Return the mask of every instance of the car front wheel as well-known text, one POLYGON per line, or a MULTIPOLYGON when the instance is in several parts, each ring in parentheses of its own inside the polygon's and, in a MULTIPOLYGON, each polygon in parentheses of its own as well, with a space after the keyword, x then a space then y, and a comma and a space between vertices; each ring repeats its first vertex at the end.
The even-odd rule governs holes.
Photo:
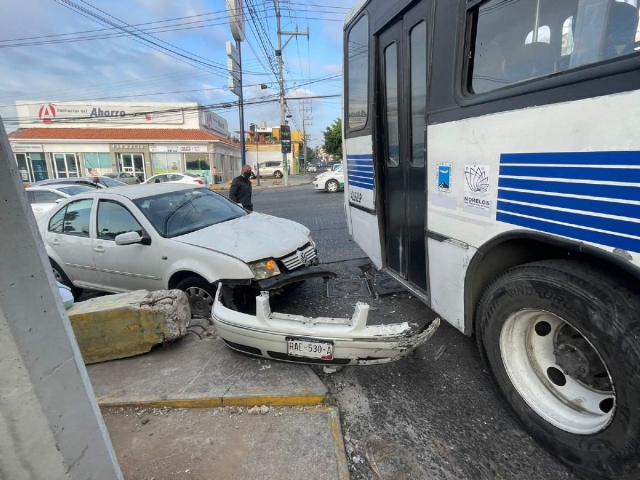
POLYGON ((216 288, 212 285, 200 277, 192 276, 180 281, 176 287, 178 289, 184 291, 188 298, 191 310, 192 317, 197 317, 210 318, 215 296, 216 288))
POLYGON ((640 379, 640 297, 629 284, 594 267, 576 261, 552 260, 533 263, 514 268, 495 281, 484 294, 477 309, 476 330, 480 350, 503 398, 513 413, 534 439, 585 478, 627 480, 640 478, 640 411, 637 407, 640 379))
POLYGON ((278 171, 275 171, 274 173, 274 177, 278 179, 283 177, 283 176, 282 172, 278 171))
POLYGON ((339 183, 335 180, 329 180, 326 184, 325 188, 328 192, 333 193, 337 192, 339 188, 339 183))

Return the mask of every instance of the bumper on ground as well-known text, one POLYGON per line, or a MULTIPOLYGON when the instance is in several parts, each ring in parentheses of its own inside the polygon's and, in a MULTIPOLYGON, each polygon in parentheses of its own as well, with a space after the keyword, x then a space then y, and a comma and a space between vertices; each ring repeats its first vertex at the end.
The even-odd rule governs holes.
POLYGON ((212 311, 213 320, 218 334, 230 347, 248 354, 279 360, 301 363, 337 365, 358 365, 377 364, 393 362, 407 355, 430 338, 434 334, 440 323, 439 318, 420 328, 407 322, 383 325, 367 325, 369 305, 357 302, 352 318, 309 317, 271 312, 268 292, 262 292, 256 299, 256 315, 251 315, 229 309, 222 302, 219 287, 212 311), (308 358, 288 355, 287 346, 290 338, 309 339, 333 344, 333 359, 308 358))

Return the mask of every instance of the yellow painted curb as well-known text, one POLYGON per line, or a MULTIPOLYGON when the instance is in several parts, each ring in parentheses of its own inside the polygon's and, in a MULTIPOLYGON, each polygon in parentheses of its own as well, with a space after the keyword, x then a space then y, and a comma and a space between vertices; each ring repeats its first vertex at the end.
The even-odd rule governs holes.
POLYGON ((330 414, 330 419, 329 419, 332 437, 333 438, 336 457, 338 478, 341 480, 349 480, 349 474, 348 463, 341 428, 339 416, 337 408, 333 408, 330 414))
POLYGON ((264 396, 236 397, 222 398, 218 397, 202 398, 168 398, 164 399, 156 398, 149 398, 127 399, 120 400, 116 398, 108 397, 101 397, 96 399, 99 406, 104 407, 137 407, 160 408, 164 407, 175 408, 208 408, 230 406, 251 406, 262 405, 286 407, 301 406, 313 406, 322 404, 326 399, 326 395, 306 395, 302 396, 264 396))
POLYGON ((120 400, 107 397, 97 398, 98 405, 102 407, 136 407, 159 408, 167 407, 172 408, 204 408, 223 407, 222 399, 218 397, 208 398, 180 399, 179 398, 173 399, 136 399, 120 400))
POLYGON ((313 406, 322 404, 326 399, 326 395, 305 395, 303 396, 263 396, 241 397, 235 397, 223 398, 222 401, 223 406, 252 406, 261 405, 286 407, 297 406, 313 406))

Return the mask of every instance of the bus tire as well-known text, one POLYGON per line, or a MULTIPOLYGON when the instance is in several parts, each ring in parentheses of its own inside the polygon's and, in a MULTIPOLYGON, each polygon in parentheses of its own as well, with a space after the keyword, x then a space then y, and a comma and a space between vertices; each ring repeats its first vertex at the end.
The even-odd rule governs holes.
POLYGON ((625 281, 589 264, 568 260, 548 260, 528 264, 511 269, 492 283, 481 298, 476 313, 476 334, 483 361, 493 377, 498 390, 514 416, 537 442, 584 478, 627 480, 640 478, 640 411, 638 404, 640 394, 640 297, 625 281))

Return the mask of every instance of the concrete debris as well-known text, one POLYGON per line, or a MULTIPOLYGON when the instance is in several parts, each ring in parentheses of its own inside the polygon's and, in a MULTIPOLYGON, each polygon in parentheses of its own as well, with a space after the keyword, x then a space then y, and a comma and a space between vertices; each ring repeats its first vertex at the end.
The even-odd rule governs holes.
POLYGON ((141 290, 127 293, 93 298, 87 301, 74 304, 67 312, 85 363, 88 364, 129 357, 148 352, 155 345, 175 340, 187 334, 187 327, 191 319, 190 307, 186 294, 178 290, 163 290, 151 292, 141 290))
POLYGON ((263 405, 260 408, 260 414, 264 415, 268 413, 270 409, 267 406, 263 405))
POLYGON ((255 406, 253 407, 246 412, 250 415, 256 415, 260 413, 260 408, 257 406, 255 406))

